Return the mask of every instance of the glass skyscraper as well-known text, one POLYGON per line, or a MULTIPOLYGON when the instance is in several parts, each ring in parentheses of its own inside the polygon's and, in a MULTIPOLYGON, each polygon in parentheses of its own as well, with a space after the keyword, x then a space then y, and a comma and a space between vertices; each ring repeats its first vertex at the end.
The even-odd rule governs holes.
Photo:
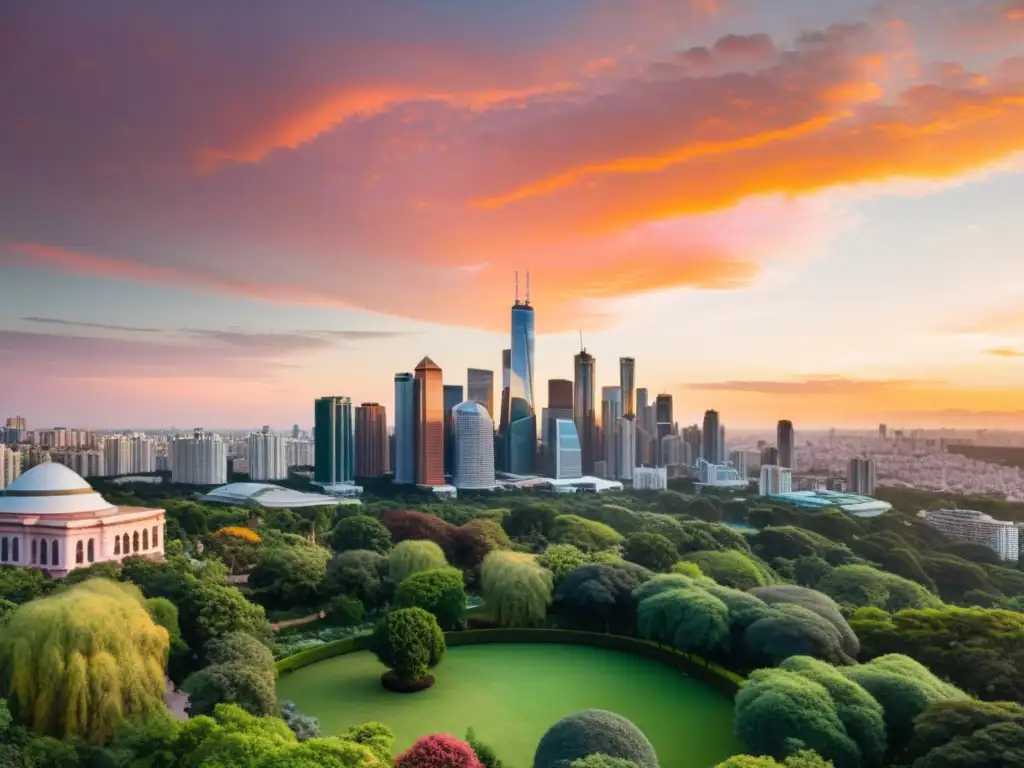
POLYGON ((332 485, 339 483, 350 482, 354 479, 355 445, 353 410, 350 397, 330 396, 316 399, 314 409, 315 425, 314 482, 332 485))
POLYGON ((534 369, 535 327, 534 310, 528 301, 523 304, 517 300, 511 310, 511 347, 509 359, 509 419, 507 432, 505 436, 505 460, 507 471, 513 474, 527 475, 535 472, 537 441, 537 424, 534 395, 534 369))
POLYGON ((597 439, 596 408, 596 359, 584 349, 574 358, 574 376, 575 382, 574 405, 574 420, 581 449, 582 474, 593 475, 596 458, 597 439))
POLYGON ((395 374, 394 459, 394 483, 399 484, 416 484, 416 471, 418 408, 418 384, 413 373, 407 372, 395 374))
POLYGON ((467 372, 467 399, 478 403, 485 408, 489 416, 493 419, 494 411, 494 372, 489 370, 469 368, 467 372))
POLYGON ((461 385, 447 385, 443 385, 445 439, 444 460, 445 474, 450 475, 454 473, 455 443, 455 437, 453 413, 454 408, 464 401, 463 393, 464 391, 461 385))
POLYGON ((416 480, 417 485, 433 487, 444 485, 444 403, 443 376, 441 368, 428 357, 424 357, 415 370, 415 377, 417 389, 416 480))
POLYGON ((633 416, 637 413, 635 405, 635 359, 631 357, 620 357, 620 385, 622 396, 622 415, 629 416, 633 416))
POLYGON ((778 448, 779 457, 778 461, 780 466, 791 469, 795 468, 795 459, 794 430, 792 422, 788 420, 780 420, 777 425, 777 439, 776 444, 778 448))

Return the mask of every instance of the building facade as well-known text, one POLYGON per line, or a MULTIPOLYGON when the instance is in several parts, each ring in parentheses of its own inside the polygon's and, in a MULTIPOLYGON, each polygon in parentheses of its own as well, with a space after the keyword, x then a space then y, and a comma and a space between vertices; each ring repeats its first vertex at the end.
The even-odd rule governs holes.
POLYGON ((581 442, 578 435, 575 422, 564 419, 555 420, 555 430, 558 438, 552 450, 550 474, 555 479, 575 479, 583 476, 583 454, 581 442))
POLYGON ((876 469, 874 459, 855 457, 850 459, 848 472, 847 487, 850 492, 867 496, 874 496, 876 489, 876 469))
POLYGON ((494 415, 494 372, 490 370, 468 368, 467 373, 467 399, 472 400, 482 405, 489 415, 494 415))
POLYGON ((922 512, 926 523, 953 540, 977 544, 989 548, 1005 561, 1018 562, 1020 557, 1020 528, 1014 522, 999 520, 979 511, 955 509, 942 509, 922 512))
POLYGON ((667 469, 664 467, 638 467, 634 469, 633 486, 633 490, 666 490, 668 486, 668 480, 667 469))
POLYGON ((413 373, 396 373, 394 378, 395 386, 394 459, 394 483, 409 485, 417 483, 417 465, 419 409, 419 383, 413 373))
POLYGON ((537 437, 537 417, 534 394, 535 344, 535 314, 529 300, 528 289, 526 303, 520 303, 517 297, 511 311, 511 342, 509 376, 509 423, 504 442, 505 468, 509 473, 520 475, 533 474, 536 469, 537 437))
POLYGON ((254 482, 260 482, 280 480, 288 478, 288 465, 284 439, 279 435, 265 431, 249 434, 246 440, 249 479, 254 482))
POLYGON ((658 457, 657 462, 659 466, 668 466, 667 457, 663 456, 660 451, 664 437, 672 435, 673 419, 673 397, 668 394, 659 394, 655 401, 655 437, 658 448, 658 457))
POLYGON ((170 442, 170 458, 172 482, 177 483, 199 485, 221 485, 227 483, 227 446, 219 435, 208 433, 199 428, 193 431, 192 437, 177 437, 170 442))
POLYGON ((760 471, 759 492, 760 496, 768 496, 793 493, 792 475, 793 470, 775 465, 763 465, 760 471))
POLYGON ((0 490, 2 490, 11 484, 21 475, 22 461, 22 456, 21 452, 4 445, 0 445, 0 490))
POLYGON ((417 384, 418 404, 416 467, 417 471, 416 482, 420 486, 433 487, 444 485, 444 405, 443 374, 441 368, 428 357, 424 357, 416 367, 415 376, 417 384))
POLYGON ((443 389, 444 411, 445 445, 444 460, 445 473, 448 477, 454 473, 455 443, 454 420, 453 414, 454 408, 465 400, 463 387, 459 385, 452 385, 444 384, 443 389))
POLYGON ((494 422, 481 404, 471 400, 456 405, 452 410, 454 430, 454 469, 452 475, 452 484, 459 490, 489 490, 495 488, 494 449, 494 422))
POLYGON ((741 450, 735 450, 730 452, 729 457, 729 464, 736 470, 740 477, 745 478, 747 477, 747 455, 745 451, 741 450))
POLYGON ((356 441, 355 464, 355 476, 362 478, 377 478, 383 476, 388 470, 388 439, 386 409, 380 404, 366 402, 357 407, 355 411, 355 437, 356 441))
POLYGON ((636 416, 635 377, 635 359, 631 357, 621 357, 619 362, 620 364, 620 387, 622 395, 622 416, 636 416))
POLYGON ((637 451, 636 438, 636 420, 634 415, 623 415, 618 422, 617 432, 618 446, 617 455, 618 459, 616 480, 632 481, 636 464, 635 459, 637 451))
POLYGON ((324 485, 334 485, 353 482, 355 475, 354 461, 355 443, 353 408, 351 398, 342 396, 325 396, 315 401, 314 412, 315 427, 314 482, 324 485))
POLYGON ((721 436, 719 418, 718 412, 714 410, 707 410, 704 415, 702 430, 702 450, 699 458, 703 458, 710 462, 716 462, 719 455, 719 441, 721 436))
POLYGON ((574 357, 574 420, 581 450, 582 470, 584 475, 592 475, 594 471, 594 464, 597 459, 597 442, 596 359, 583 349, 574 357))
POLYGON ((780 420, 777 425, 777 438, 776 445, 778 449, 778 462, 780 466, 786 467, 791 469, 795 469, 795 439, 793 425, 791 421, 787 420, 780 420))
POLYGON ((610 479, 618 477, 618 422, 622 415, 622 395, 621 388, 617 386, 606 386, 602 388, 601 401, 601 441, 600 456, 605 462, 605 472, 603 476, 610 479))

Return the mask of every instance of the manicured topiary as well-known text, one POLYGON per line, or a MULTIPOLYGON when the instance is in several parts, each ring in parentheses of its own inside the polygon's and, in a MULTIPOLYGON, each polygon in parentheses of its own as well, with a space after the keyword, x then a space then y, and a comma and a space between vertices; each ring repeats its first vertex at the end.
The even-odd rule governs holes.
POLYGON ((414 692, 428 688, 434 683, 434 677, 427 674, 428 668, 436 665, 442 658, 445 648, 444 635, 434 615, 421 608, 413 607, 391 611, 381 621, 371 639, 371 648, 381 662, 391 670, 382 677, 382 684, 387 688, 396 692, 414 692))
POLYGON ((658 768, 658 762, 654 748, 641 731, 630 720, 611 712, 590 708, 567 716, 557 722, 545 733, 537 747, 534 758, 533 768, 569 768, 571 763, 589 755, 598 754, 630 761, 643 768, 658 768))
POLYGON ((483 768, 472 748, 466 743, 448 734, 433 734, 418 739, 408 750, 397 757, 395 761, 395 768, 483 768))
POLYGON ((435 615, 442 629, 447 631, 465 628, 466 618, 466 596, 462 572, 457 569, 445 567, 416 572, 402 581, 395 591, 393 605, 397 608, 420 607, 435 615))

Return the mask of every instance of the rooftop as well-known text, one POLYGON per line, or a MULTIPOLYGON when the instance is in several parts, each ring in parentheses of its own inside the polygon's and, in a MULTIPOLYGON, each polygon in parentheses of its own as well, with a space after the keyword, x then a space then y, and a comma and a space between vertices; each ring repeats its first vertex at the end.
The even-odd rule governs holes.
POLYGON ((791 493, 770 495, 765 498, 790 504, 795 507, 805 509, 839 508, 844 512, 853 516, 867 518, 879 516, 892 509, 892 505, 887 502, 857 494, 823 490, 797 491, 791 493))
POLYGON ((78 474, 63 464, 47 462, 31 468, 10 484, 0 497, 0 514, 35 515, 67 515, 105 511, 115 509, 78 474))
POLYGON ((241 483, 233 483, 218 487, 200 498, 201 502, 219 503, 243 506, 258 506, 266 508, 300 508, 318 506, 337 506, 340 499, 329 495, 291 490, 272 484, 246 482, 241 483))

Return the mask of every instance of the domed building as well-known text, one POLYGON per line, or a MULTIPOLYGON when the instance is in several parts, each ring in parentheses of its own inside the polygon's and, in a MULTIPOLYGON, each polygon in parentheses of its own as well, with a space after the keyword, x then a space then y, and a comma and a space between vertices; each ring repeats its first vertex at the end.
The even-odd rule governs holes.
POLYGON ((40 568, 56 579, 65 576, 72 570, 99 562, 120 562, 125 556, 136 555, 158 558, 163 556, 165 511, 161 509, 115 506, 110 504, 73 470, 59 463, 43 463, 25 472, 0 494, 0 564, 40 568))

